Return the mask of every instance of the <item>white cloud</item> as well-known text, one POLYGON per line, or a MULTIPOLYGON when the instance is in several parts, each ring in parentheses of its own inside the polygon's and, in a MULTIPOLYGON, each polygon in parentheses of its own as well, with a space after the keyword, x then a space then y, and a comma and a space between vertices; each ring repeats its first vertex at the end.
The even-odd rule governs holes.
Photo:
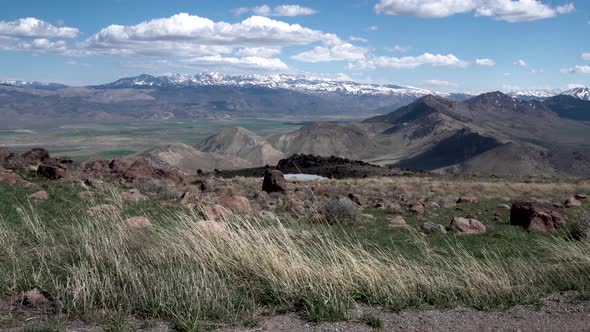
POLYGON ((271 57, 277 55, 281 53, 281 49, 279 48, 256 47, 248 47, 246 48, 241 48, 236 51, 235 54, 239 56, 246 56, 267 57, 271 57))
POLYGON ((477 59, 475 60, 475 64, 481 66, 485 66, 492 67, 496 65, 495 61, 491 60, 493 59, 484 58, 482 59, 477 59))
POLYGON ((303 62, 309 62, 313 63, 331 61, 342 61, 346 60, 350 61, 361 60, 365 59, 365 55, 367 52, 366 48, 356 46, 349 43, 344 42, 333 46, 315 46, 312 50, 300 53, 292 56, 292 59, 303 62))
POLYGON ((424 54, 417 56, 410 56, 398 58, 399 57, 392 57, 380 56, 372 58, 368 60, 361 60, 347 65, 351 69, 366 69, 371 70, 380 68, 397 69, 413 69, 425 65, 430 65, 434 67, 446 67, 463 68, 469 64, 465 61, 461 60, 452 54, 443 55, 437 54, 424 53, 424 54))
POLYGON ((275 16, 290 17, 312 15, 317 13, 317 11, 311 8, 298 5, 280 5, 273 8, 267 5, 258 6, 249 8, 247 7, 243 7, 237 8, 233 10, 234 15, 239 16, 250 12, 255 15, 264 16, 275 16))
POLYGON ((350 36, 349 39, 350 41, 357 42, 361 42, 365 43, 369 41, 366 38, 354 36, 350 36))
POLYGON ((443 87, 455 87, 458 85, 455 83, 443 80, 426 80, 425 79, 424 84, 432 86, 443 87))
POLYGON ((397 0, 382 0, 377 4, 375 6, 375 10, 379 13, 390 15, 413 16, 428 18, 447 17, 455 14, 467 12, 473 10, 476 2, 472 0, 397 0))
POLYGON ((532 74, 543 74, 544 72, 544 70, 542 69, 531 69, 530 72, 532 74))
POLYGON ((517 66, 523 67, 524 68, 528 67, 528 65, 524 60, 520 59, 516 61, 513 64, 517 66))
POLYGON ((411 46, 407 46, 397 45, 397 44, 393 46, 385 49, 392 52, 397 52, 404 53, 412 49, 412 47, 411 46))
POLYGON ((368 27, 367 30, 371 31, 375 31, 379 30, 379 27, 376 25, 372 25, 368 27))
POLYGON ((564 68, 560 70, 561 73, 568 74, 590 74, 590 66, 581 66, 577 65, 574 67, 568 68, 564 68))
POLYGON ((225 57, 218 55, 213 56, 209 56, 197 57, 185 60, 184 63, 199 66, 211 66, 220 67, 227 66, 237 68, 273 71, 285 71, 289 69, 287 65, 279 59, 274 58, 256 57, 225 57))
POLYGON ((590 60, 590 53, 582 53, 581 58, 584 60, 590 60))
POLYGON ((260 47, 280 49, 281 47, 293 45, 304 45, 332 38, 332 35, 316 30, 303 27, 297 24, 290 24, 260 16, 254 16, 237 23, 215 22, 210 19, 183 13, 166 18, 155 19, 130 26, 112 25, 103 29, 89 38, 82 44, 82 48, 96 53, 126 55, 214 55, 231 53, 235 48, 253 48, 260 47))
POLYGON ((507 76, 511 76, 512 74, 508 72, 506 72, 502 75, 507 76))
POLYGON ((463 13, 474 12, 476 16, 484 16, 493 17, 498 20, 509 22, 518 22, 531 21, 553 17, 559 14, 570 13, 575 9, 573 3, 567 3, 556 7, 552 7, 538 0, 381 0, 375 6, 375 12, 382 13, 388 15, 394 15, 413 16, 425 18, 441 18, 463 13))
POLYGON ((77 28, 65 27, 57 27, 47 22, 34 18, 30 17, 28 18, 22 18, 15 21, 0 21, 0 36, 23 38, 33 38, 37 39, 48 38, 74 38, 79 35, 79 31, 77 28))

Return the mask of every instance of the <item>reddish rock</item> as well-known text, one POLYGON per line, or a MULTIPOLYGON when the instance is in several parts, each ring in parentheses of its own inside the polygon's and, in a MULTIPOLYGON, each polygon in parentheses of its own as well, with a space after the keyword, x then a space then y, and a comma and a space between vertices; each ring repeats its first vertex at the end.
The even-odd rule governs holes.
POLYGON ((111 173, 122 173, 130 167, 129 163, 119 159, 114 159, 108 164, 108 168, 109 168, 111 173))
POLYGON ((219 203, 226 208, 232 211, 242 213, 248 213, 252 212, 252 208, 250 202, 246 197, 240 196, 233 196, 231 197, 223 197, 219 199, 219 203))
POLYGON ((207 205, 202 207, 202 211, 206 219, 211 220, 221 220, 231 215, 231 212, 227 209, 221 205, 217 204, 209 204, 207 205))
POLYGON ((137 202, 143 201, 147 199, 147 197, 141 193, 138 189, 132 189, 130 190, 122 193, 121 196, 125 201, 132 202, 136 203, 137 202))
POLYGON ((45 191, 38 191, 28 196, 28 198, 37 202, 45 201, 49 199, 49 196, 47 192, 45 191))
POLYGON ((407 224, 405 220, 402 216, 398 215, 397 216, 390 218, 388 218, 389 222, 389 227, 392 228, 398 228, 407 226, 407 224))
POLYGON ((425 208, 424 204, 420 203, 413 203, 408 206, 409 210, 413 213, 419 215, 421 215, 425 213, 425 208))
POLYGON ((579 200, 574 197, 569 197, 564 203, 565 206, 569 208, 572 207, 581 207, 582 205, 582 204, 579 200))
POLYGON ((136 160, 122 173, 123 177, 128 180, 149 179, 153 178, 153 174, 155 169, 144 161, 142 160, 136 160))
POLYGON ((479 220, 470 218, 454 217, 450 224, 450 230, 455 233, 460 234, 481 234, 486 232, 486 226, 482 224, 479 220))
POLYGON ((565 217, 561 208, 552 204, 544 202, 516 202, 512 204, 510 215, 510 224, 520 226, 526 230, 533 230, 545 232, 553 231, 556 228, 566 223, 565 217))
POLYGON ((37 170, 37 174, 51 180, 56 180, 64 177, 66 172, 65 169, 59 166, 55 165, 41 164, 38 168, 37 170))
POLYGON ((48 298, 42 291, 37 288, 35 288, 23 293, 22 298, 22 304, 31 307, 41 307, 46 306, 51 304, 51 302, 48 298))
POLYGON ((2 148, 0 148, 0 161, 2 160, 6 160, 15 157, 15 154, 6 149, 2 148))
POLYGON ((83 171, 86 175, 91 177, 102 178, 107 176, 111 173, 108 167, 109 164, 107 160, 92 160, 94 161, 89 161, 83 164, 83 171))
POLYGON ((34 148, 22 154, 21 156, 25 162, 30 163, 39 163, 43 162, 50 157, 49 153, 46 149, 40 148, 34 148))
POLYGON ((349 193, 348 196, 349 199, 359 206, 361 206, 361 207, 365 205, 365 201, 363 197, 360 195, 352 193, 349 193))
POLYGON ((36 185, 23 179, 17 174, 14 171, 5 169, 0 166, 0 184, 11 185, 16 185, 21 186, 27 188, 39 188, 36 185))
POLYGON ((269 193, 277 192, 283 193, 287 191, 287 187, 286 182, 284 176, 282 172, 277 170, 274 170, 266 173, 265 174, 263 182, 262 191, 269 193))

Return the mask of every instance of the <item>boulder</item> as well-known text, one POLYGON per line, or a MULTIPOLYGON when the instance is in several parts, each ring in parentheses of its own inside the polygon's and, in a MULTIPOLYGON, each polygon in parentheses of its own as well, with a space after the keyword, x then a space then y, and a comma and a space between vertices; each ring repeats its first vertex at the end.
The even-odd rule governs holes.
POLYGON ((153 174, 155 169, 144 161, 142 160, 136 160, 122 173, 123 177, 128 180, 149 179, 153 178, 153 174))
POLYGON ((520 226, 526 230, 533 230, 545 232, 553 231, 556 228, 565 224, 566 220, 561 207, 545 202, 531 202, 522 201, 513 203, 510 212, 510 224, 520 226))
POLYGON ((5 169, 0 167, 0 184, 11 185, 16 185, 21 186, 27 188, 38 188, 38 186, 30 182, 25 180, 13 171, 11 170, 7 170, 5 169))
POLYGON ((450 224, 450 229, 453 233, 460 234, 481 234, 486 232, 486 226, 482 224, 479 220, 470 218, 454 217, 450 224))
POLYGON ((46 149, 40 148, 34 148, 22 154, 21 156, 24 161, 28 163, 35 164, 41 163, 43 162, 50 157, 49 153, 46 149))
POLYGON ((564 203, 565 207, 569 208, 572 207, 581 207, 582 205, 581 201, 572 196, 573 197, 569 197, 564 203))
POLYGON ((148 218, 144 217, 133 217, 126 219, 122 222, 126 225, 131 228, 144 228, 152 225, 151 221, 148 218))
POLYGON ((286 182, 284 176, 282 172, 277 170, 273 170, 265 173, 263 182, 262 191, 269 193, 276 192, 283 193, 287 191, 287 187, 286 182))
POLYGON ((116 174, 122 173, 130 167, 129 163, 120 159, 114 159, 108 164, 108 168, 109 168, 111 173, 118 173, 116 174))
POLYGON ((408 206, 409 210, 414 214, 421 215, 425 213, 425 207, 423 203, 417 202, 419 203, 413 203, 408 206))
POLYGON ((476 196, 472 195, 466 195, 468 196, 463 196, 458 199, 457 202, 458 203, 476 203, 478 202, 478 198, 476 196))
POLYGON ((381 210, 392 211, 398 212, 401 211, 401 206, 398 202, 382 201, 374 204, 374 208, 381 210))
POLYGON ((87 162, 83 164, 83 172, 87 177, 96 178, 102 178, 108 176, 110 173, 109 166, 109 162, 106 160, 93 160, 87 162))
POLYGON ((227 209, 221 205, 217 204, 209 204, 202 207, 202 211, 205 217, 205 219, 210 220, 221 220, 231 215, 231 212, 227 209))
POLYGON ((6 149, 2 148, 0 148, 0 161, 9 159, 14 157, 15 155, 15 154, 6 149))
POLYGON ((573 197, 579 200, 584 200, 588 198, 588 195, 584 194, 577 194, 573 197))
POLYGON ((45 201, 50 198, 49 197, 48 193, 45 191, 38 191, 28 196, 28 198, 32 200, 38 202, 45 201))
POLYGON ((121 209, 114 205, 110 204, 104 204, 92 207, 87 210, 88 214, 92 216, 111 215, 117 215, 121 213, 122 213, 121 209))
POLYGON ((65 169, 56 165, 42 164, 38 167, 37 172, 37 174, 51 180, 56 180, 64 177, 66 172, 65 169))
POLYGON ((129 191, 125 192, 122 193, 121 196, 125 201, 130 202, 134 202, 134 203, 146 200, 147 198, 146 196, 141 193, 138 189, 130 189, 129 191))
POLYGON ((361 206, 361 207, 365 205, 365 201, 363 197, 360 195, 352 193, 349 193, 348 196, 349 199, 359 206, 361 206))
POLYGON ((233 196, 231 197, 223 197, 219 199, 219 203, 226 208, 234 212, 243 213, 248 213, 252 212, 252 208, 250 202, 246 197, 240 196, 233 196))
POLYGON ((22 294, 22 304, 26 306, 33 307, 42 307, 47 306, 51 304, 51 302, 48 298, 42 291, 37 288, 27 291, 22 294))
POLYGON ((278 219, 277 215, 273 212, 265 210, 263 210, 258 212, 258 216, 263 219, 268 220, 276 220, 278 219))
POLYGON ((407 226, 407 224, 405 220, 402 216, 398 215, 397 216, 389 218, 388 217, 389 223, 389 227, 392 228, 398 228, 407 226))
POLYGON ((427 234, 437 233, 440 234, 447 234, 447 232, 444 226, 440 224, 438 224, 431 222, 425 222, 421 227, 422 231, 427 234))

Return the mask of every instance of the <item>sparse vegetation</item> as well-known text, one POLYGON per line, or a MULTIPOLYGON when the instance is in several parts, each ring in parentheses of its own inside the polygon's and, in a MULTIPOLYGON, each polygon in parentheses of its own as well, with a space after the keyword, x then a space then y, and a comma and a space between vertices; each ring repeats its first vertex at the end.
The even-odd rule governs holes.
POLYGON ((366 324, 370 326, 374 329, 379 329, 381 328, 383 324, 383 320, 380 317, 373 314, 367 314, 363 315, 362 319, 366 324))
MULTIPOLYGON (((146 193, 151 199, 132 203, 122 199, 120 193, 128 189, 112 185, 86 200, 77 195, 84 189, 74 183, 28 178, 48 190, 50 200, 38 203, 29 203, 26 198, 30 189, 0 185, 0 293, 7 295, 38 288, 50 295, 58 310, 70 315, 120 317, 132 315, 147 319, 164 319, 180 330, 210 329, 225 324, 257 324, 257 309, 264 306, 274 310, 296 310, 309 321, 336 321, 350 318, 350 310, 357 302, 393 310, 429 305, 440 306, 466 305, 481 308, 504 307, 520 303, 535 303, 548 293, 569 289, 590 295, 590 241, 569 241, 561 232, 551 235, 528 233, 507 223, 508 210, 497 209, 504 196, 517 197, 542 188, 554 196, 589 191, 587 182, 535 183, 475 180, 401 178, 325 181, 312 191, 305 182, 296 186, 305 187, 288 198, 302 200, 305 206, 325 206, 336 225, 308 222, 315 209, 293 212, 276 208, 279 221, 262 220, 254 213, 230 213, 212 222, 198 208, 176 205, 156 194, 146 193), (446 225, 456 213, 477 215, 488 227, 486 234, 469 236, 419 235, 420 225, 427 219, 446 225), (373 208, 372 202, 384 196, 399 202, 423 200, 429 209, 424 216, 411 215, 404 205, 394 213, 404 215, 409 227, 391 230, 388 219, 392 212, 373 208), (473 192, 479 193, 479 202, 461 204, 461 210, 427 205, 442 196, 456 196, 473 192), (90 215, 85 210, 100 204, 111 204, 121 208, 123 213, 90 215), (152 226, 133 228, 123 223, 127 217, 144 215, 152 221, 152 226), (364 211, 347 198, 339 198, 352 189, 362 194, 368 203, 364 211), (362 213, 370 213, 376 219, 369 223, 351 224, 362 213), (501 222, 493 222, 495 212, 500 212, 501 222)), ((227 194, 257 197, 260 184, 256 179, 216 179, 215 191, 200 199, 205 205, 227 194)), ((128 328, 122 319, 100 323, 105 328, 119 331, 128 328)), ((374 328, 381 326, 380 317, 367 315, 361 319, 374 328)), ((575 208, 572 213, 580 216, 584 208, 575 208)))
POLYGON ((339 197, 341 198, 332 199, 325 203, 323 209, 322 213, 326 220, 330 223, 354 223, 359 222, 362 218, 362 209, 356 204, 349 199, 345 197, 339 197))

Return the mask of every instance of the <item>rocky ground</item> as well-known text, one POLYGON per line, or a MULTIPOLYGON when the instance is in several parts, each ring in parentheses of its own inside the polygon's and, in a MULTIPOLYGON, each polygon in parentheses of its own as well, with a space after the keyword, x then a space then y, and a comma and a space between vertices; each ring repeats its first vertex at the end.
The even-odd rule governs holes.
MULTIPOLYGON (((222 230, 225 241, 212 241, 212 245, 243 239, 242 229, 230 229, 231 222, 255 218, 265 224, 280 225, 278 231, 271 227, 274 236, 284 236, 297 249, 297 243, 321 243, 319 234, 327 234, 337 243, 353 246, 369 255, 382 255, 409 260, 410 269, 432 256, 434 267, 447 256, 466 261, 448 261, 443 266, 461 265, 447 272, 452 279, 458 273, 456 296, 448 296, 449 289, 441 289, 435 276, 422 286, 425 294, 396 304, 393 298, 388 307, 381 305, 382 297, 356 303, 342 312, 324 308, 315 312, 296 301, 275 307, 261 304, 246 318, 229 321, 218 315, 201 317, 206 328, 227 331, 300 331, 362 331, 378 328, 389 331, 555 331, 589 331, 590 305, 587 301, 587 262, 584 244, 590 231, 590 219, 587 210, 590 181, 583 179, 558 180, 537 178, 515 179, 446 176, 427 174, 383 174, 378 177, 339 176, 317 181, 287 181, 281 171, 269 167, 260 176, 227 178, 216 174, 186 174, 180 171, 160 169, 144 161, 102 160, 79 162, 52 156, 45 149, 35 149, 19 155, 0 149, 0 219, 7 228, 0 228, 0 268, 18 254, 33 260, 45 252, 62 254, 62 243, 47 246, 40 242, 71 230, 68 224, 82 220, 83 224, 102 223, 105 216, 131 230, 157 230, 165 234, 178 213, 192 222, 222 230), (23 234, 24 239, 15 241, 7 235, 12 227, 23 234), (44 227, 21 231, 31 220, 42 223, 44 227), (57 226, 51 236, 38 235, 57 226), (473 295, 480 287, 487 290, 481 295, 473 295), (536 273, 547 273, 540 280, 536 273), (532 290, 522 290, 523 283, 532 290), (539 264, 548 269, 536 270, 539 264)), ((80 276, 67 274, 78 266, 60 267, 57 271, 66 275, 67 284, 43 283, 42 270, 33 264, 33 270, 16 277, 17 272, 0 271, 10 282, 0 281, 0 331, 102 331, 143 330, 147 331, 190 330, 169 313, 146 316, 140 300, 115 299, 129 307, 121 311, 108 304, 89 313, 82 312, 71 302, 68 283, 80 276)), ((344 159, 295 156, 277 167, 286 171, 295 164, 306 169, 329 169, 336 166, 354 165, 367 170, 374 166, 344 159)), ((267 252, 275 244, 271 242, 256 259, 239 256, 227 266, 233 269, 246 259, 270 265, 284 279, 294 272, 284 274, 280 265, 289 255, 266 262, 267 252)), ((350 265, 334 266, 350 273, 343 280, 361 278, 362 292, 367 287, 365 277, 374 263, 359 268, 366 256, 360 255, 350 265)), ((379 293, 382 288, 397 294, 391 283, 404 281, 395 277, 367 293, 379 293)), ((131 257, 136 257, 136 246, 147 245, 146 252, 152 249, 149 237, 140 243, 131 243, 131 257)), ((69 256, 55 258, 52 264, 68 264, 69 256)), ((377 278, 388 278, 387 273, 370 270, 377 278)), ((227 274, 244 281, 239 270, 227 274)), ((77 239, 67 245, 79 251, 77 239)), ((263 268, 254 276, 268 278, 263 268)), ((247 238, 242 245, 249 246, 257 243, 247 238)), ((317 276, 312 268, 304 279, 317 276)), ((27 271, 31 266, 9 265, 27 271)), ((344 257, 331 257, 330 265, 344 257)), ((259 250, 255 245, 243 250, 259 250)), ((118 285, 109 281, 108 288, 118 285)))

